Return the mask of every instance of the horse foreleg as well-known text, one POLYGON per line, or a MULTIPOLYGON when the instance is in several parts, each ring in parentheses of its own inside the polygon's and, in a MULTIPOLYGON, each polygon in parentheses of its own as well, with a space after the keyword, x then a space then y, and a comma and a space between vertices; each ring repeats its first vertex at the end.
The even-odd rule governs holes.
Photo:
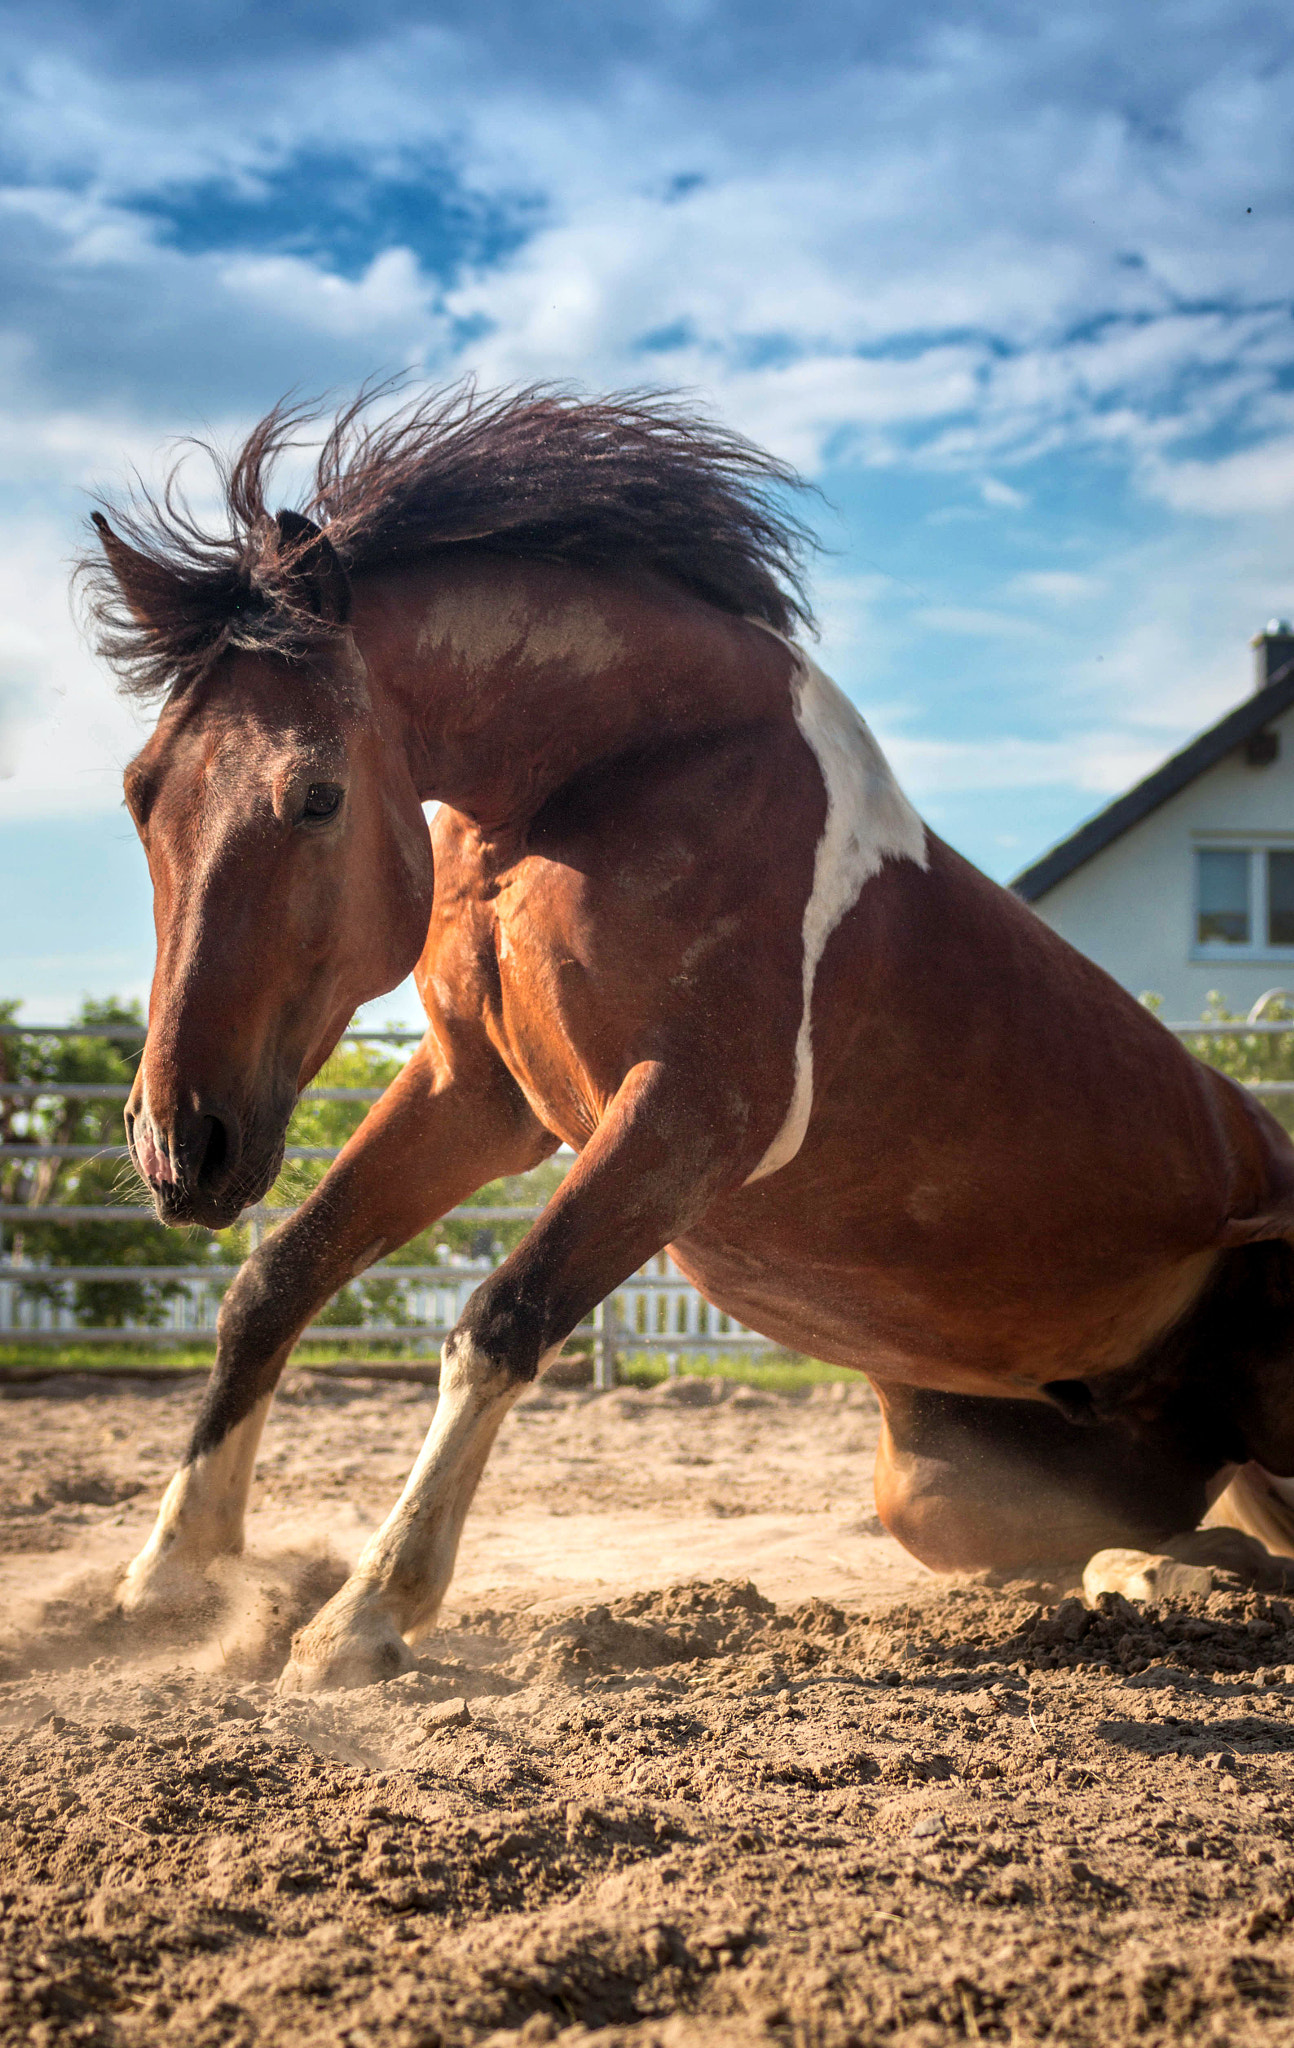
POLYGON ((217 1557, 242 1551, 245 1511, 257 1449, 276 1385, 301 1332, 336 1291, 489 1179, 534 1165, 557 1142, 541 1131, 512 1090, 446 1084, 441 1055, 425 1042, 358 1129, 309 1200, 250 1256, 227 1291, 218 1322, 217 1358, 183 1462, 168 1486, 149 1540, 126 1571, 117 1599, 125 1610, 188 1602, 202 1574, 217 1557))
POLYGON ((351 1578, 293 1640, 292 1658, 279 1679, 279 1690, 310 1692, 371 1684, 409 1669, 414 1660, 405 1638, 423 1631, 436 1614, 451 1577, 465 1516, 501 1423, 526 1382, 507 1373, 484 1369, 477 1354, 454 1333, 444 1344, 436 1416, 395 1509, 366 1546, 351 1578))
POLYGON ((751 1164, 744 1134, 724 1128, 724 1105, 703 1100, 696 1082, 676 1088, 665 1070, 648 1063, 631 1073, 582 1156, 520 1247, 478 1288, 444 1347, 436 1418, 398 1503, 364 1551, 350 1580, 298 1635, 279 1686, 286 1691, 311 1691, 370 1683, 408 1667, 407 1641, 430 1626, 449 1583, 467 1510, 498 1429, 517 1396, 592 1308, 705 1210, 723 1185, 740 1185, 751 1164))

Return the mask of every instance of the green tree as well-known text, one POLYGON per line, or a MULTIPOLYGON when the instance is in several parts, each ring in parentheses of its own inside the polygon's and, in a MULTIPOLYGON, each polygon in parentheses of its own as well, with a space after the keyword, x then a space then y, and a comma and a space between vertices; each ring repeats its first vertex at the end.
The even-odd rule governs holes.
MULTIPOLYGON (((390 1255, 380 1269, 343 1289, 316 1319, 320 1324, 351 1325, 389 1323, 398 1327, 413 1320, 404 1303, 400 1267, 451 1264, 456 1255, 498 1261, 519 1242, 529 1227, 528 1220, 472 1222, 458 1217, 436 1223, 390 1255)), ((341 1147, 358 1127, 371 1106, 368 1102, 306 1101, 297 1104, 286 1139, 290 1147, 341 1147)), ((372 1042, 356 1041, 341 1045, 315 1079, 315 1088, 383 1089, 401 1068, 401 1059, 372 1042)), ((531 1172, 491 1182, 467 1199, 466 1207, 542 1206, 565 1175, 567 1162, 549 1161, 531 1172)), ((327 1169, 326 1160, 289 1160, 266 1201, 272 1205, 295 1206, 317 1185, 327 1169)))
MULTIPOLYGON (((1294 999, 1281 996, 1265 1005, 1262 1022, 1288 1024, 1288 1031, 1273 1032, 1242 1031, 1238 1034, 1185 1040, 1199 1059, 1246 1086, 1258 1083, 1294 1083, 1294 999)), ((1201 1017, 1203 1022, 1244 1024, 1248 1019, 1227 1009, 1219 992, 1210 992, 1201 1017)), ((1294 1135, 1294 1096, 1262 1096, 1265 1106, 1287 1131, 1294 1135)))
MULTIPOLYGON (((6 1222, 8 1253, 50 1276, 22 1281, 20 1291, 28 1299, 71 1300, 79 1322, 117 1327, 129 1318, 153 1325, 163 1321, 166 1302, 183 1291, 183 1282, 148 1278, 148 1268, 217 1265, 238 1254, 205 1231, 166 1231, 147 1219, 134 1169, 110 1152, 124 1144, 122 1109, 138 1060, 145 1025, 138 1005, 86 1000, 74 1022, 85 1026, 136 1026, 139 1042, 34 1033, 0 1039, 0 1140, 7 1149, 0 1157, 0 1200, 29 1208, 141 1206, 140 1221, 54 1223, 19 1219, 6 1222), (126 1282, 60 1281, 57 1269, 90 1266, 138 1269, 139 1279, 126 1282), (23 1158, 23 1149, 66 1145, 103 1147, 101 1155, 70 1160, 23 1158), (69 1087, 98 1084, 113 1089, 112 1097, 87 1100, 65 1092, 69 1087)), ((17 1023, 18 1001, 0 1002, 0 1022, 17 1023)))

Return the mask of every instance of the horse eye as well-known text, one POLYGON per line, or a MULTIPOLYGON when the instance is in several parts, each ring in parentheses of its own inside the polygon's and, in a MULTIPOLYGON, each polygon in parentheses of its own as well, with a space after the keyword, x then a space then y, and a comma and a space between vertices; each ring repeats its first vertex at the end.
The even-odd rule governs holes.
POLYGON ((306 793, 302 814, 303 819, 322 820, 333 817, 340 807, 344 793, 341 786, 328 783, 311 784, 306 793))

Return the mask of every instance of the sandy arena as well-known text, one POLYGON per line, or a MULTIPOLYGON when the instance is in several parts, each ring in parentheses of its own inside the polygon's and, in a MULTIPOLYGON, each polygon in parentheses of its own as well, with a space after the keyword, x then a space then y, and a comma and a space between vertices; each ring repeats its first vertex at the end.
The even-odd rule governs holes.
POLYGON ((440 2043, 793 2044, 798 2048, 990 2042, 1284 2044, 1294 2038, 1294 1613, 1285 1602, 1226 1589, 1193 1606, 1090 1614, 1045 1586, 956 1587, 923 1574, 880 1530, 869 1498, 876 1415, 864 1386, 784 1399, 697 1381, 604 1396, 537 1389, 507 1423, 468 1528, 446 1628, 423 1643, 419 1668, 395 1684, 315 1699, 277 1699, 270 1684, 293 1626, 330 1591, 396 1493, 429 1418, 426 1389, 294 1379, 270 1423, 247 1556, 183 1633, 128 1638, 110 1610, 114 1572, 140 1543, 198 1397, 192 1387, 52 1382, 37 1394, 7 1387, 0 1452, 4 1576, 0 2042, 438 2048, 440 2043))

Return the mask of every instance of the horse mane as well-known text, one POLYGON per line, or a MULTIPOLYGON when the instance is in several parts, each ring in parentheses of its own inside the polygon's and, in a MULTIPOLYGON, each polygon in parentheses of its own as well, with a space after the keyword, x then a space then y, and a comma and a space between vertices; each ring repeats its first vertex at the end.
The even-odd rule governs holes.
MULTIPOLYGON (((813 535, 776 497, 804 485, 793 470, 742 437, 684 409, 674 397, 659 392, 586 399, 553 385, 480 395, 471 382, 433 393, 378 419, 372 407, 390 388, 368 389, 332 418, 301 513, 320 526, 349 576, 425 559, 457 545, 550 562, 655 571, 729 613, 756 618, 784 634, 814 623, 803 591, 802 562, 813 535)), ((127 693, 143 697, 184 692, 230 647, 303 659, 338 631, 304 608, 290 573, 302 550, 288 545, 267 502, 276 461, 322 416, 317 407, 281 403, 261 420, 232 458, 198 442, 216 469, 225 518, 222 531, 203 527, 180 487, 178 463, 157 496, 141 488, 120 506, 104 501, 116 533, 96 514, 102 545, 83 556, 76 572, 91 634, 127 693)))

